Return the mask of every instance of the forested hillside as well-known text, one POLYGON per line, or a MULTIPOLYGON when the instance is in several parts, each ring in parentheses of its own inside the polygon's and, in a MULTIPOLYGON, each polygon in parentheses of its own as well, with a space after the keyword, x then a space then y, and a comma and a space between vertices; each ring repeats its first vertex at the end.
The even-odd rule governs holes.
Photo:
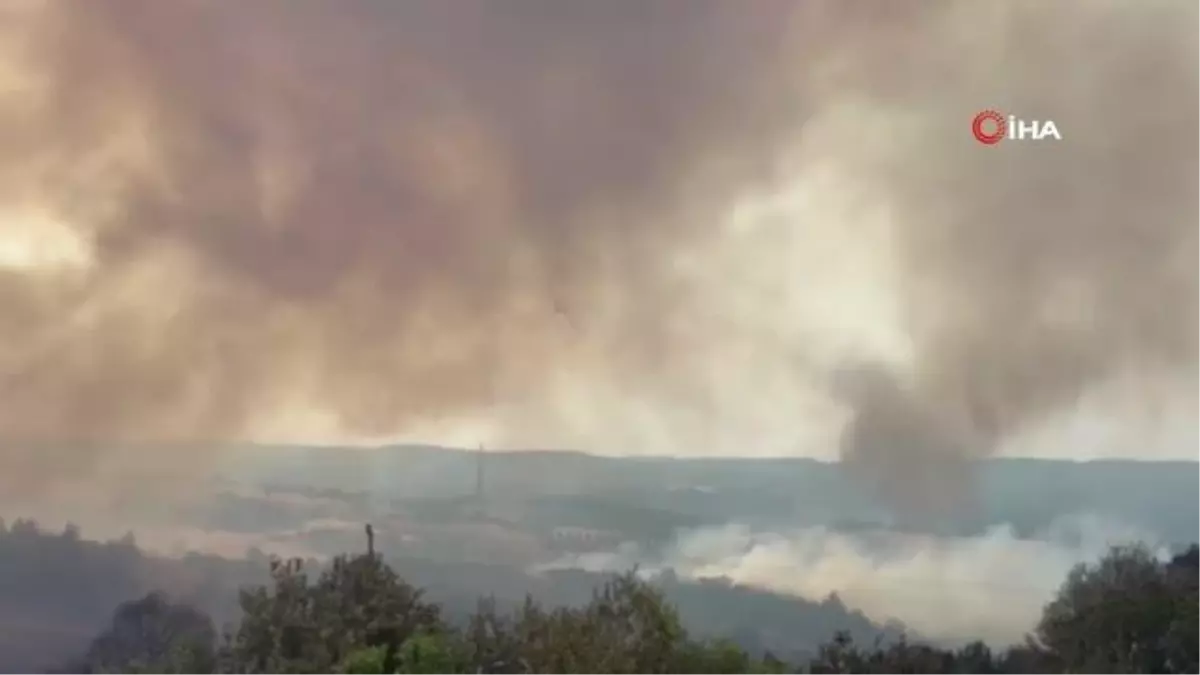
MULTIPOLYGON (((119 604, 159 590, 209 616, 217 627, 239 621, 238 589, 270 581, 268 556, 253 551, 245 560, 195 554, 169 559, 144 552, 130 536, 114 542, 88 541, 73 527, 61 532, 46 532, 32 521, 18 520, 0 530, 0 672, 26 672, 47 667, 63 654, 83 650, 119 604)), ((755 655, 770 651, 792 658, 802 658, 839 629, 862 641, 898 635, 896 628, 876 625, 835 598, 818 603, 738 585, 719 579, 696 581, 670 576, 658 580, 657 585, 679 609, 683 622, 694 634, 709 637, 726 636, 755 655)), ((409 583, 425 589, 427 600, 438 603, 441 615, 449 624, 465 625, 483 595, 494 597, 498 612, 517 610, 526 594, 544 606, 582 607, 590 600, 592 591, 610 577, 578 570, 561 570, 532 575, 509 565, 426 560, 414 555, 388 555, 387 562, 409 583)), ((308 561, 307 570, 319 570, 317 561, 308 561)))
POLYGON ((869 673, 1130 672, 1181 673, 1197 671, 1197 547, 1162 564, 1141 548, 1114 548, 1097 563, 1077 567, 1068 577, 1026 643, 996 652, 979 641, 951 651, 898 638, 861 645, 840 631, 803 662, 789 662, 769 653, 757 657, 726 639, 698 639, 690 634, 661 590, 630 573, 610 579, 583 607, 545 607, 532 600, 506 614, 484 599, 463 626, 447 622, 438 604, 427 601, 421 589, 409 585, 372 547, 368 530, 368 551, 357 556, 339 556, 324 571, 308 570, 301 560, 271 561, 271 583, 242 590, 239 600, 241 614, 235 626, 220 639, 213 621, 199 611, 156 592, 119 606, 108 629, 94 640, 81 660, 67 665, 72 670, 95 672, 464 673, 478 672, 709 673, 869 673))
POLYGON ((5 528, 0 520, 0 670, 7 672, 27 672, 46 665, 52 655, 83 648, 120 602, 143 595, 157 589, 167 589, 181 601, 193 604, 214 617, 228 616, 236 610, 236 590, 240 585, 263 581, 266 561, 239 561, 194 554, 176 560, 144 555, 131 536, 115 542, 86 541, 77 529, 70 527, 60 533, 45 533, 34 521, 18 520, 5 528))

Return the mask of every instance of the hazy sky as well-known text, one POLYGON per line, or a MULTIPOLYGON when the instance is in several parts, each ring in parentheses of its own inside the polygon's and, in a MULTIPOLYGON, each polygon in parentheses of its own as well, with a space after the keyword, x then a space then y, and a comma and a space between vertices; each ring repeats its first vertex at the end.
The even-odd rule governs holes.
POLYGON ((1197 5, 1183 0, 1038 2, 556 2, 98 0, 7 3, 0 17, 0 277, 0 489, 31 488, 111 463, 174 470, 212 459, 205 452, 164 450, 159 441, 419 438, 627 453, 840 455, 885 482, 987 452, 1195 457, 1197 444, 1197 5), (1063 140, 979 145, 970 134, 971 117, 984 108, 1056 123, 1063 140), (140 448, 106 456, 109 440, 140 448))

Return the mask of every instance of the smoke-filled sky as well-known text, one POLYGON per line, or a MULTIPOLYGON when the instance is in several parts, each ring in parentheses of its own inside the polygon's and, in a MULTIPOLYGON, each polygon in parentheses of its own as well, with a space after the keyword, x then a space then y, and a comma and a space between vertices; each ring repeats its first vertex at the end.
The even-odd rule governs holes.
POLYGON ((1054 424, 1095 431, 1057 454, 1085 456, 1119 436, 1122 455, 1195 455, 1197 361, 1197 5, 1185 0, 1037 2, 714 1, 664 0, 643 2, 298 0, 26 2, 4 3, 0 32, 0 489, 31 488, 107 465, 173 467, 205 459, 190 441, 323 441, 449 436, 498 444, 660 454, 839 454, 902 491, 960 458, 1001 450, 1054 424), (970 135, 970 119, 983 108, 1056 123, 1063 140, 979 146, 970 135))

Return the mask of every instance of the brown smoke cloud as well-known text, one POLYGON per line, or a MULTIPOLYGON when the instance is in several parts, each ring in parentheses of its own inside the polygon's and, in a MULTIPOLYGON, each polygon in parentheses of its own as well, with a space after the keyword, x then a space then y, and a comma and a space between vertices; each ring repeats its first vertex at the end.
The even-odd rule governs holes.
MULTIPOLYGON (((120 462, 175 466, 197 453, 165 451, 160 443, 254 438, 266 418, 286 410, 322 411, 347 433, 375 437, 508 401, 555 399, 565 385, 647 397, 680 417, 663 432, 682 453, 713 436, 723 408, 745 406, 738 430, 795 416, 803 392, 825 390, 819 374, 858 354, 818 348, 852 342, 872 318, 829 332, 857 300, 822 277, 873 272, 837 270, 838 256, 812 262, 807 279, 779 233, 805 230, 801 248, 842 237, 887 266, 882 289, 899 309, 890 321, 910 356, 878 366, 899 403, 871 393, 856 428, 904 428, 915 438, 956 438, 930 461, 924 445, 850 430, 845 455, 885 470, 879 479, 907 486, 906 474, 989 449, 1004 435, 1121 373, 1181 372, 1194 382, 1197 341, 1195 8, 1187 3, 929 3, 894 6, 863 2, 438 3, 114 1, 15 5, 4 16, 0 44, 11 67, 0 75, 0 429, 4 490, 34 487, 91 470, 115 446, 157 448, 120 453, 120 462), (777 191, 834 172, 846 203, 887 211, 871 228, 847 210, 734 233, 725 214, 751 190, 777 191), (1058 123, 1063 142, 979 147, 967 133, 970 117, 984 106, 1058 123), (911 403, 930 421, 878 427, 871 415, 903 416, 911 403), (788 313, 803 292, 807 320, 788 313)), ((517 416, 526 436, 574 424, 552 409, 517 416)))
MULTIPOLYGON (((264 3, 253 8, 208 2, 118 2, 48 7, 17 32, 27 86, 11 91, 5 110, 5 199, 35 207, 86 239, 91 261, 82 273, 7 272, 2 303, 6 400, 0 426, 7 441, 167 441, 240 438, 266 410, 314 403, 337 413, 343 426, 361 433, 387 433, 414 419, 485 405, 504 379, 536 385, 541 371, 573 358, 564 314, 590 334, 586 313, 601 293, 637 291, 637 304, 604 321, 613 335, 596 337, 600 357, 624 370, 655 359, 664 346, 646 318, 668 313, 671 289, 657 278, 662 249, 689 236, 686 224, 666 214, 711 148, 728 148, 729 172, 761 161, 743 130, 757 83, 742 76, 774 58, 772 19, 704 2, 685 9, 654 5, 632 10, 553 3, 464 3, 450 9, 434 3, 264 3)), ((63 458, 10 458, 58 471, 63 458)))

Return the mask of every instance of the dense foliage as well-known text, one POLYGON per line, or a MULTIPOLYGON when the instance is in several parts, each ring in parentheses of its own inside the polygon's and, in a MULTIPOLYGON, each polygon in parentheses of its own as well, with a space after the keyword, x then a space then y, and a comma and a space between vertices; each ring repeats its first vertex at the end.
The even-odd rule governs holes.
MULTIPOLYGON (((173 600, 206 613, 218 628, 240 625, 239 589, 273 586, 268 555, 253 549, 240 558, 190 553, 180 556, 159 556, 140 547, 131 536, 105 542, 82 536, 76 527, 53 530, 26 519, 0 524, 0 672, 38 672, 61 665, 64 655, 84 654, 91 640, 110 625, 116 606, 161 590, 173 600)), ((900 624, 879 624, 833 595, 820 601, 773 593, 722 578, 696 580, 667 572, 655 578, 655 583, 674 607, 693 638, 725 638, 756 655, 771 651, 787 662, 805 662, 835 630, 845 630, 858 643, 869 643, 882 635, 893 640, 903 630, 900 624)), ((424 590, 424 600, 438 605, 444 622, 463 627, 477 611, 480 596, 492 599, 497 612, 507 615, 520 608, 528 596, 543 607, 581 607, 590 602, 592 591, 611 575, 574 568, 528 572, 526 567, 503 560, 481 562, 433 557, 426 551, 401 544, 385 550, 385 560, 410 585, 424 590)), ((363 535, 343 533, 337 551, 358 548, 363 535)), ((308 572, 321 570, 316 560, 307 565, 308 572)))
POLYGON ((452 625, 374 551, 351 557, 342 555, 313 578, 302 561, 273 561, 271 584, 245 589, 240 598, 242 618, 219 640, 205 617, 156 593, 118 608, 110 629, 97 638, 79 669, 97 672, 475 673, 587 672, 596 673, 748 673, 811 672, 815 673, 1198 672, 1197 611, 1197 547, 1163 564, 1142 547, 1114 548, 1096 564, 1079 566, 1069 575, 1026 644, 995 652, 979 642, 952 651, 902 639, 859 646, 846 634, 837 634, 807 663, 786 664, 768 654, 757 658, 730 642, 691 638, 660 589, 631 573, 609 580, 585 606, 547 609, 530 599, 513 613, 500 613, 485 599, 464 627, 452 625))

